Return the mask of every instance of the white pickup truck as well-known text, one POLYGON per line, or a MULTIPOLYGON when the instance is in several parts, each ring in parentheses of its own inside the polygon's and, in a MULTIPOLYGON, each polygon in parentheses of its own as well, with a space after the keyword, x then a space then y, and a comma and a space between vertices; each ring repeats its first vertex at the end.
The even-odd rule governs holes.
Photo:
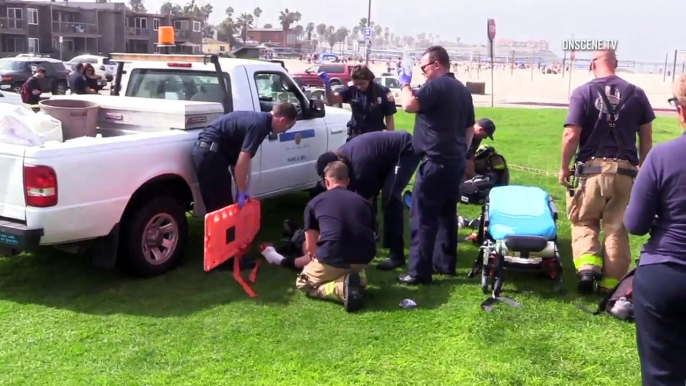
POLYGON ((313 188, 319 180, 315 170, 316 159, 322 152, 339 148, 346 140, 346 126, 351 114, 345 110, 326 107, 320 101, 309 101, 281 65, 262 61, 211 56, 112 54, 113 59, 121 63, 113 85, 113 93, 121 96, 80 95, 53 97, 57 99, 80 99, 93 101, 100 105, 97 136, 77 138, 63 142, 47 142, 39 148, 0 144, 0 250, 4 256, 45 246, 58 246, 73 252, 88 251, 95 265, 103 267, 119 266, 137 276, 157 275, 171 269, 179 260, 187 240, 188 228, 186 211, 200 217, 204 211, 190 154, 202 127, 225 112, 239 110, 270 111, 273 103, 286 99, 297 105, 299 112, 297 124, 286 133, 268 136, 252 161, 249 192, 254 197, 265 198, 313 188))

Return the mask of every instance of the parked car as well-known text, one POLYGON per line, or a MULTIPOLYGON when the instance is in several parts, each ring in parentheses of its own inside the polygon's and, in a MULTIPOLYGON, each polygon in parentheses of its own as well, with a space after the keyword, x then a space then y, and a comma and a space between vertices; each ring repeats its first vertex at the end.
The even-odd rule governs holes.
POLYGON ((70 60, 70 65, 74 66, 78 63, 84 63, 82 64, 90 63, 95 69, 97 75, 104 76, 108 82, 112 81, 116 72, 116 64, 110 62, 109 58, 104 56, 93 55, 87 54, 83 54, 75 57, 70 60))
POLYGON ((55 59, 40 57, 26 56, 24 57, 4 58, 0 60, 0 90, 9 91, 20 94, 22 86, 26 81, 33 74, 33 70, 37 67, 43 67, 46 71, 46 77, 40 80, 42 91, 60 95, 65 94, 68 88, 68 76, 69 72, 62 61, 55 59))
POLYGON ((298 73, 292 74, 293 79, 301 86, 310 87, 323 87, 323 83, 319 77, 318 74, 325 71, 329 76, 332 86, 340 85, 344 85, 351 81, 351 73, 354 66, 345 64, 333 63, 324 63, 312 66, 306 69, 304 73, 298 73))
POLYGON ((391 92, 395 100, 395 104, 400 107, 401 103, 400 84, 397 76, 390 75, 390 73, 385 73, 381 76, 375 77, 374 81, 379 84, 388 88, 391 92))

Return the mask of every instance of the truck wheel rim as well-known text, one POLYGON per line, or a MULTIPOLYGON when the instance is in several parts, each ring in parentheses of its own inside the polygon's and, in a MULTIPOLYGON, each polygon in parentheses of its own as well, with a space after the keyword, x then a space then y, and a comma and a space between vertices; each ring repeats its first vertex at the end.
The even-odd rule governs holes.
POLYGON ((175 251, 178 243, 178 225, 172 216, 165 213, 157 215, 150 219, 145 228, 141 244, 143 255, 147 262, 152 265, 159 265, 164 263, 169 260, 175 251))

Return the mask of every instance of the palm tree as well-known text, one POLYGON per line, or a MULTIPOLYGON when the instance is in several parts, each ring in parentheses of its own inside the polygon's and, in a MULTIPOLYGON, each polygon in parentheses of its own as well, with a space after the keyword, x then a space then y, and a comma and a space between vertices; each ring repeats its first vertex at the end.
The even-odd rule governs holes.
POLYGON ((368 21, 368 19, 366 18, 361 18, 359 24, 359 26, 361 30, 367 27, 368 21))
MULTIPOLYGON (((348 35, 349 35, 349 31, 346 27, 341 27, 337 29, 335 33, 335 37, 336 43, 343 43, 348 35)), ((341 46, 341 51, 343 50, 341 46)))
POLYGON ((253 15, 248 13, 242 13, 238 18, 236 22, 241 28, 241 36, 244 44, 245 44, 247 39, 248 29, 252 27, 253 21, 253 15))
POLYGON ((309 23, 308 23, 305 29, 305 33, 307 34, 307 40, 311 42, 312 34, 315 28, 315 24, 311 22, 309 23))
POLYGON ((352 30, 352 34, 356 39, 359 34, 361 29, 359 26, 358 26, 354 26, 352 30))
POLYGON ((373 41, 375 41, 375 45, 379 45, 383 38, 382 34, 383 32, 383 28, 379 25, 377 25, 373 27, 374 29, 374 37, 373 41))
POLYGON ((304 27, 301 25, 296 25, 296 28, 295 26, 294 30, 298 39, 299 40, 301 39, 304 33, 304 27))
POLYGON ((255 25, 258 25, 259 18, 260 18, 263 12, 261 8, 260 7, 256 7, 253 11, 253 14, 255 18, 255 25))
POLYGON ((290 27, 295 21, 295 13, 290 12, 287 7, 284 11, 280 11, 279 20, 284 32, 284 46, 288 45, 287 44, 287 38, 290 27))
MULTIPOLYGON (((327 34, 328 42, 330 46, 330 51, 328 52, 332 52, 333 50, 333 48, 337 42, 337 37, 335 33, 331 32, 327 29, 327 34)), ((335 27, 331 27, 332 29, 335 27)))
POLYGON ((326 24, 321 23, 316 26, 316 30, 318 37, 318 45, 322 45, 322 39, 325 38, 327 28, 326 24))
POLYGON ((232 17, 234 13, 234 9, 231 7, 227 7, 225 11, 227 17, 231 18, 232 17))
POLYGON ((293 21, 297 23, 298 22, 302 19, 302 17, 301 13, 296 11, 296 12, 293 13, 293 21))

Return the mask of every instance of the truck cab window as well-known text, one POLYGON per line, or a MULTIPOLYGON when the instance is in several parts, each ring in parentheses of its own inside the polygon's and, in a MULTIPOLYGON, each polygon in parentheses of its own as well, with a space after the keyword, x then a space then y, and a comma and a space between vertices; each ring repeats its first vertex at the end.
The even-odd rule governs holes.
MULTIPOLYGON (((126 96, 157 99, 198 101, 222 103, 222 94, 219 80, 214 72, 206 71, 168 70, 164 69, 133 69, 126 90, 126 96)), ((225 73, 225 83, 231 82, 225 73)))
POLYGON ((270 112, 275 104, 286 102, 294 104, 299 111, 301 111, 302 101, 303 97, 298 88, 289 78, 277 73, 255 73, 255 79, 261 111, 266 112, 270 112))

